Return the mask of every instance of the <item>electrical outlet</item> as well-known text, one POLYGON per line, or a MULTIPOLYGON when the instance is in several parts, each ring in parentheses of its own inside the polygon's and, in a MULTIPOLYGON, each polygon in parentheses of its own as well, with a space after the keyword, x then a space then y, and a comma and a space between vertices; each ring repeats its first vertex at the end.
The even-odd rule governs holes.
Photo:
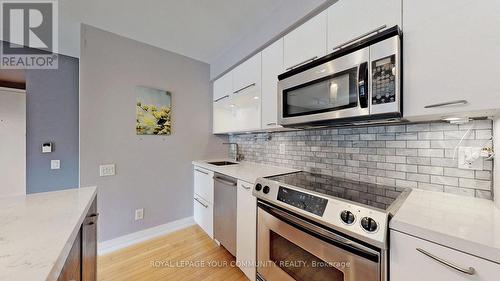
POLYGON ((144 209, 142 208, 138 209, 136 209, 135 212, 135 218, 136 222, 138 220, 142 220, 144 217, 144 209))
POLYGON ((51 169, 54 170, 60 169, 60 160, 51 160, 51 169))
POLYGON ((282 144, 279 144, 279 153, 281 154, 285 154, 286 150, 286 147, 284 143, 280 143, 282 144))
POLYGON ((107 176, 111 176, 115 175, 115 164, 107 164, 105 165, 100 165, 99 168, 100 176, 102 177, 107 176))
POLYGON ((458 168, 462 169, 475 170, 483 170, 483 157, 481 157, 481 147, 459 147, 458 154, 458 168))

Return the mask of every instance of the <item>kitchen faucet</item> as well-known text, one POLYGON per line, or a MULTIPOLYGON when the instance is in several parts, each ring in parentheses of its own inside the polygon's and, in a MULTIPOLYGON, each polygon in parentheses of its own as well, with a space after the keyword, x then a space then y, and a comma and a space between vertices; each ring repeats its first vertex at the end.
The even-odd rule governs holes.
POLYGON ((235 161, 238 162, 242 161, 244 159, 244 155, 239 153, 239 147, 238 143, 231 142, 222 143, 225 145, 235 145, 236 147, 235 161))

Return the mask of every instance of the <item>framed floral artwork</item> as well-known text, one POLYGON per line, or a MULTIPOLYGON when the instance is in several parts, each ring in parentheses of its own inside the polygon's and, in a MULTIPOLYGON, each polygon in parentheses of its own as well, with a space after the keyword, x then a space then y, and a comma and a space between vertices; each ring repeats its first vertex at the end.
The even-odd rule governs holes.
POLYGON ((171 135, 172 121, 171 119, 172 103, 171 93, 167 91, 140 86, 136 86, 136 135, 171 135))

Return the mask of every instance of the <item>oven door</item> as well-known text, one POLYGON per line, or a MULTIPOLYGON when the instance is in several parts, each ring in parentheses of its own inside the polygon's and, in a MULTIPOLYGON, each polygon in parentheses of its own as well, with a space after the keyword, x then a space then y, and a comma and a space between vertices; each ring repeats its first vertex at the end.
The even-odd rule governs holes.
POLYGON ((333 281, 381 281, 381 257, 380 252, 362 245, 345 237, 327 230, 287 212, 264 203, 258 202, 258 236, 257 241, 258 279, 268 281, 285 281, 289 280, 308 281, 322 281, 326 280, 333 281))
POLYGON ((279 98, 278 102, 279 120, 280 125, 286 126, 328 121, 339 119, 365 116, 370 114, 369 103, 369 64, 369 48, 365 48, 309 69, 279 81, 279 98))

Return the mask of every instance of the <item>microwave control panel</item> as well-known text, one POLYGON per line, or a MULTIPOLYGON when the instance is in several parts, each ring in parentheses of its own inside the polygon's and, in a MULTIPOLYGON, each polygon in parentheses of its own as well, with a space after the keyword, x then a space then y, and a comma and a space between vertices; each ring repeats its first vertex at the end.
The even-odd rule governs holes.
POLYGON ((374 61, 372 63, 372 105, 381 104, 391 103, 396 101, 396 71, 395 56, 393 55, 388 57, 374 61))

